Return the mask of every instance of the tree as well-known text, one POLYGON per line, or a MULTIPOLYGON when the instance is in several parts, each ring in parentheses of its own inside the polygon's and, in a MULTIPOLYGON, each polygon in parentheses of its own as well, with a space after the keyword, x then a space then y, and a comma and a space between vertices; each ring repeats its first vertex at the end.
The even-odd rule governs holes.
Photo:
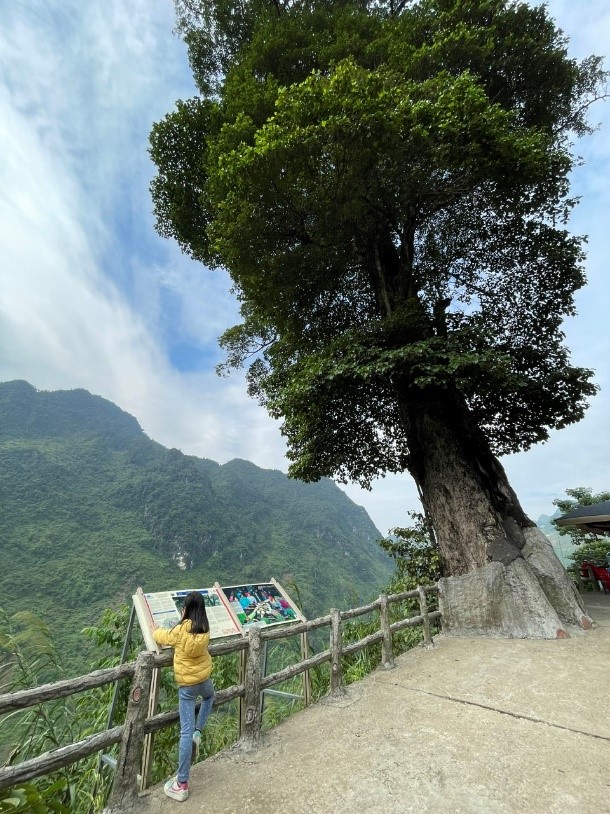
MULTIPOLYGON (((571 542, 575 547, 569 555, 573 565, 579 568, 583 562, 599 562, 606 563, 606 556, 610 551, 610 537, 599 535, 577 526, 557 526, 556 520, 552 520, 559 535, 570 537, 571 542)), ((589 506, 610 500, 610 492, 604 491, 594 494, 591 487, 576 487, 566 490, 567 498, 553 500, 554 504, 558 507, 562 514, 566 514, 580 507, 589 506)))
POLYGON ((588 132, 586 112, 606 77, 596 56, 579 62, 567 57, 566 40, 543 9, 503 0, 426 0, 383 3, 363 0, 231 3, 177 0, 178 17, 201 95, 184 103, 152 128, 151 153, 159 171, 151 187, 160 234, 174 237, 195 260, 229 270, 241 306, 242 324, 227 330, 220 341, 227 351, 227 369, 249 362, 249 390, 282 424, 293 476, 312 481, 326 475, 367 485, 380 473, 409 471, 416 482, 441 549, 445 573, 464 579, 444 580, 445 611, 457 630, 497 629, 512 635, 565 635, 565 624, 582 624, 584 611, 551 548, 523 511, 496 456, 525 449, 582 416, 594 388, 591 371, 571 365, 561 329, 562 318, 574 313, 573 292, 584 284, 582 241, 564 228, 575 200, 569 199, 570 138, 588 132), (542 621, 535 629, 514 619, 514 597, 542 621), (452 597, 474 581, 476 599, 452 597))
POLYGON ((442 574, 442 564, 437 543, 425 518, 421 513, 412 511, 407 513, 413 524, 409 526, 391 529, 392 537, 380 540, 380 546, 391 556, 395 563, 395 573, 389 586, 384 590, 388 593, 397 593, 402 591, 414 589, 421 585, 426 585, 438 581, 442 574))
POLYGON ((608 554, 610 554, 610 541, 608 537, 604 536, 600 536, 595 538, 591 537, 588 542, 584 542, 573 549, 569 556, 573 567, 580 569, 583 562, 591 563, 602 566, 606 566, 608 562, 608 554))
MULTIPOLYGON (((552 501, 564 515, 578 508, 592 505, 610 500, 610 491, 603 491, 595 495, 591 487, 576 487, 566 490, 567 498, 552 501)), ((595 544, 601 542, 598 535, 578 526, 559 526, 553 521, 558 533, 563 536, 568 536, 575 546, 595 544)), ((606 547, 610 549, 610 541, 606 541, 606 547)))

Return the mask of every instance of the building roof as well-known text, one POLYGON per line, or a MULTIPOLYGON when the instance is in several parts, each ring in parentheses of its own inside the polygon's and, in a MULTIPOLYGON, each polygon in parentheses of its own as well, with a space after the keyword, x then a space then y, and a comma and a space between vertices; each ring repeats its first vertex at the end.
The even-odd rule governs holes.
POLYGON ((557 526, 567 526, 572 525, 592 532, 598 534, 603 534, 610 535, 610 501, 604 501, 600 503, 580 507, 562 516, 555 521, 557 526))

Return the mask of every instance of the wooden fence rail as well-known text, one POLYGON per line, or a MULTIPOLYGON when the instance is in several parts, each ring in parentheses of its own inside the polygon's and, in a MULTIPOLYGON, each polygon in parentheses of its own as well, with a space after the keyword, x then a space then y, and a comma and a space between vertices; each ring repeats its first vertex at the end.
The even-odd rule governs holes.
MULTIPOLYGON (((326 662, 330 662, 330 692, 335 695, 343 692, 342 658, 378 642, 382 644, 381 665, 390 669, 394 664, 392 633, 422 625, 424 645, 431 645, 430 623, 441 618, 440 611, 428 611, 427 596, 438 592, 437 586, 427 585, 414 590, 386 596, 364 606, 343 611, 333 609, 329 615, 288 626, 267 629, 255 625, 249 630, 247 638, 212 644, 209 652, 214 656, 245 651, 245 668, 242 683, 217 692, 214 705, 218 707, 236 699, 242 699, 243 714, 240 743, 246 749, 253 748, 260 741, 261 728, 262 693, 272 687, 326 662), (324 627, 329 627, 329 648, 269 675, 263 675, 262 643, 307 633, 324 627), (379 611, 380 628, 359 641, 343 645, 342 622, 379 611), (410 599, 419 601, 419 615, 390 623, 390 606, 410 599)), ((0 715, 25 709, 43 702, 67 697, 128 678, 132 679, 125 723, 94 735, 76 743, 61 747, 15 765, 0 767, 0 790, 53 772, 120 742, 119 755, 107 812, 128 811, 136 801, 144 736, 175 724, 179 719, 177 710, 147 717, 152 673, 156 669, 168 667, 172 664, 172 652, 159 654, 141 652, 136 662, 96 671, 87 675, 0 696, 0 715)))
MULTIPOLYGON (((115 667, 96 671, 84 676, 47 684, 31 689, 0 695, 0 715, 29 707, 42 702, 64 698, 88 690, 98 688, 126 677, 133 677, 135 669, 135 663, 128 663, 115 667)), ((171 657, 167 663, 171 663, 171 657)))

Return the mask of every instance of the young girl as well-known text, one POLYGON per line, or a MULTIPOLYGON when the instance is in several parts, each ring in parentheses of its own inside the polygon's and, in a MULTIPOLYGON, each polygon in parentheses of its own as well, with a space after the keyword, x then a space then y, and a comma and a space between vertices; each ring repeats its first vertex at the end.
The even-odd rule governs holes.
POLYGON ((210 637, 208 620, 203 597, 199 592, 192 592, 186 596, 181 622, 169 631, 153 625, 153 638, 159 645, 174 647, 174 674, 178 685, 180 728, 178 775, 165 783, 164 790, 167 797, 183 802, 188 796, 188 782, 192 758, 198 754, 202 730, 212 709, 214 698, 214 687, 210 676, 212 672, 212 660, 208 650, 210 637), (196 701, 200 695, 202 700, 199 712, 195 717, 196 701))

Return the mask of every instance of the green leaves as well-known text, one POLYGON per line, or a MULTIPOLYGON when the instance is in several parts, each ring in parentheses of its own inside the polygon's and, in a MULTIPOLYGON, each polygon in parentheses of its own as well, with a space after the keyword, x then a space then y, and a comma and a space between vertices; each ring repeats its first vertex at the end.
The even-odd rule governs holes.
POLYGON ((157 228, 162 235, 175 237, 183 249, 196 259, 209 260, 210 251, 206 231, 210 219, 206 199, 206 189, 208 174, 206 165, 209 134, 220 129, 221 119, 217 107, 213 102, 194 99, 177 103, 177 110, 152 127, 150 154, 159 171, 150 186, 157 219, 157 228))
POLYGON ((66 781, 61 779, 41 791, 34 783, 23 784, 23 786, 0 790, 0 814, 70 814, 70 808, 58 801, 57 797, 65 797, 66 781))
POLYGON ((57 678, 62 676, 61 662, 52 639, 48 625, 31 611, 20 611, 9 616, 4 609, 0 606, 0 692, 7 692, 30 688, 52 677, 57 678))
POLYGON ((537 178, 545 178, 555 154, 546 154, 546 135, 514 128, 515 116, 489 101, 476 78, 465 72, 456 78, 444 72, 420 83, 409 81, 383 67, 373 71, 358 66, 353 60, 343 60, 329 73, 313 73, 304 82, 280 89, 272 116, 252 134, 252 121, 242 114, 225 126, 213 145, 217 164, 210 167, 210 187, 217 205, 211 227, 215 248, 247 297, 255 297, 259 309, 271 300, 260 286, 260 276, 281 275, 284 284, 286 268, 307 267, 308 276, 330 265, 337 238, 344 247, 343 266, 380 230, 394 229, 415 215, 421 221, 475 189, 485 179, 494 181, 494 195, 513 197, 525 181, 533 189, 537 178))
MULTIPOLYGON (((592 532, 575 526, 556 526, 557 531, 560 535, 569 537, 573 544, 584 547, 572 556, 573 561, 581 562, 586 558, 586 554, 595 551, 599 548, 604 549, 604 553, 595 556, 604 558, 606 550, 610 550, 610 541, 601 539, 592 532), (585 551, 584 556, 581 551, 585 551)), ((553 501, 563 515, 568 513, 580 507, 588 506, 610 500, 610 491, 603 491, 596 493, 589 487, 576 487, 566 490, 567 498, 557 499, 553 501)))
POLYGON ((436 583, 442 575, 442 566, 440 552, 430 525, 422 514, 417 512, 408 512, 412 525, 391 530, 392 537, 381 540, 380 545, 395 561, 396 569, 392 585, 388 588, 388 594, 406 590, 413 590, 419 586, 436 583))

